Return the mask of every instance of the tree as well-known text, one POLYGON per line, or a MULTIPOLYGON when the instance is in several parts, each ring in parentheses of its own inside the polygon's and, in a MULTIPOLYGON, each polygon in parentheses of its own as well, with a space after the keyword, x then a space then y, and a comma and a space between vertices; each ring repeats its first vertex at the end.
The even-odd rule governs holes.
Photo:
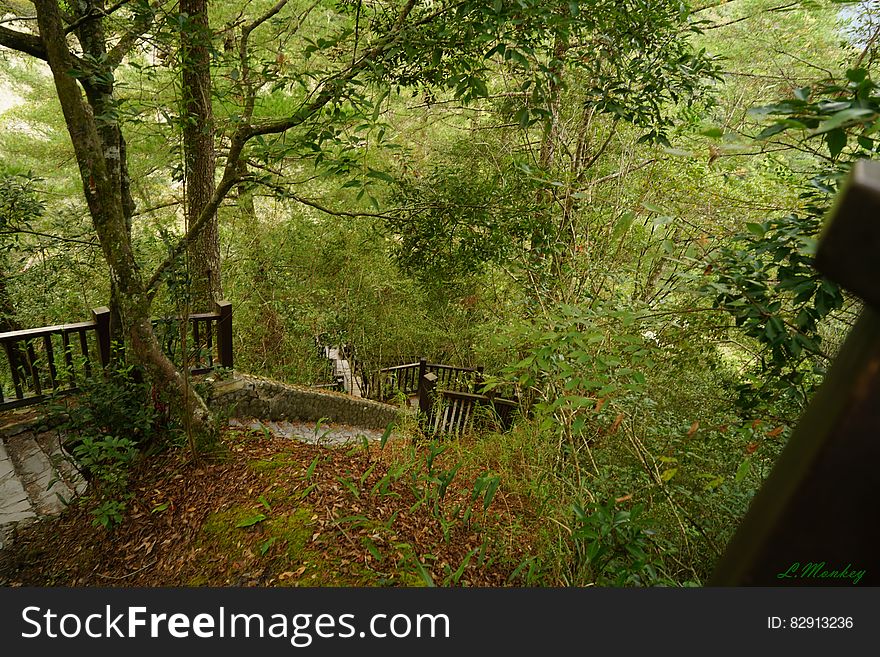
MULTIPOLYGON (((234 22, 239 37, 233 41, 230 76, 241 93, 222 137, 221 176, 213 178, 209 80, 205 75, 208 53, 206 3, 202 0, 182 3, 181 47, 183 58, 187 143, 185 159, 191 198, 186 233, 170 247, 167 256, 148 276, 132 245, 131 222, 134 213, 115 75, 127 55, 151 30, 159 31, 162 3, 139 0, 106 7, 102 0, 86 0, 62 11, 59 0, 36 0, 37 34, 0 25, 0 44, 48 62, 78 164, 84 195, 110 274, 127 353, 143 367, 180 417, 192 417, 199 432, 209 432, 210 416, 201 398, 188 392, 183 378, 161 352, 150 324, 150 306, 166 276, 185 252, 199 253, 199 240, 216 244, 210 233, 218 208, 232 189, 244 181, 264 184, 295 199, 301 198, 286 185, 283 167, 288 157, 309 158, 333 174, 345 174, 359 190, 358 197, 374 198, 371 189, 388 176, 362 163, 358 125, 374 123, 391 88, 444 89, 465 103, 487 96, 492 59, 522 75, 522 90, 529 99, 517 118, 527 124, 533 117, 553 123, 553 107, 561 82, 557 70, 560 57, 590 68, 592 51, 617 47, 604 41, 604 24, 616 25, 629 45, 618 61, 623 72, 604 78, 603 68, 596 69, 597 80, 627 82, 622 85, 603 84, 594 89, 597 107, 646 126, 648 138, 663 138, 663 120, 657 100, 645 91, 675 96, 680 84, 701 76, 700 58, 693 59, 674 38, 675 48, 667 49, 670 33, 656 38, 653 21, 672 21, 680 15, 678 2, 659 2, 633 18, 610 0, 573 3, 520 0, 516 2, 385 0, 373 3, 341 2, 336 19, 302 40, 300 66, 287 66, 282 52, 261 61, 254 53, 254 38, 259 28, 274 22, 277 34, 295 34, 320 3, 310 3, 294 21, 284 13, 289 0, 280 0, 253 20, 240 15, 234 22), (638 68, 627 67, 642 46, 666 61, 675 59, 682 79, 658 77, 653 86, 643 84, 657 68, 637 58, 638 68), (260 176, 248 172, 247 162, 261 165, 260 176)), ((203 259, 207 270, 217 270, 211 256, 203 259)), ((219 287, 219 275, 206 282, 219 287)))
MULTIPOLYGON (((211 73, 211 33, 208 21, 208 0, 180 0, 180 57, 182 100, 182 122, 184 161, 184 179, 186 187, 186 215, 188 223, 195 221, 210 202, 214 192, 215 160, 211 73)), ((190 245, 188 254, 191 282, 189 293, 193 308, 198 311, 211 311, 215 302, 222 300, 219 228, 215 211, 190 245)))

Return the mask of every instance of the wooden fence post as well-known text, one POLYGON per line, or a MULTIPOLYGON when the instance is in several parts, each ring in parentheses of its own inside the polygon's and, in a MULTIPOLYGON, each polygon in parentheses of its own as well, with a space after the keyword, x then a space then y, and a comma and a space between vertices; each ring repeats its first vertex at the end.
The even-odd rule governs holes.
POLYGON ((419 359, 419 364, 417 384, 417 390, 421 391, 420 390, 422 386, 422 381, 427 372, 427 360, 424 356, 419 359))
POLYGON ((427 420, 431 418, 434 394, 436 388, 437 378, 437 374, 429 373, 421 377, 419 381, 418 394, 419 408, 420 414, 427 420))
POLYGON ((111 359, 111 333, 110 329, 111 313, 108 307, 100 307, 92 310, 92 316, 96 326, 96 332, 99 356, 102 365, 105 369, 109 366, 111 359))
POLYGON ((220 316, 218 323, 218 332, 217 339, 220 364, 224 368, 233 369, 233 338, 232 315, 232 306, 231 302, 225 301, 217 302, 217 309, 220 316))

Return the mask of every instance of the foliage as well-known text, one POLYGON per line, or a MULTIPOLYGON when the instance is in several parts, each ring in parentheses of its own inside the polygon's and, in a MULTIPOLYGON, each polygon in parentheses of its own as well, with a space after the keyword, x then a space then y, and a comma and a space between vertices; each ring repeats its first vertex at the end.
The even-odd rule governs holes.
MULTIPOLYGON (((14 235, 17 231, 31 229, 30 222, 42 216, 45 209, 45 203, 37 193, 36 186, 41 180, 30 172, 25 173, 3 173, 0 177, 0 237, 8 237, 14 235)), ((0 241, 10 243, 9 238, 0 241)))
POLYGON ((153 438, 158 418, 156 406, 151 403, 151 392, 149 384, 144 382, 138 370, 132 366, 120 366, 110 372, 105 379, 98 378, 87 381, 82 387, 82 392, 68 408, 69 419, 66 426, 71 430, 96 436, 117 433, 125 436, 135 444, 144 445, 153 438))
POLYGON ((575 581, 591 581, 600 586, 625 586, 629 585, 648 586, 671 582, 658 574, 652 553, 651 536, 655 533, 645 526, 643 518, 644 505, 635 505, 628 510, 618 508, 613 500, 603 504, 594 503, 584 507, 579 504, 573 506, 575 524, 572 533, 574 552, 570 567, 576 575, 575 581), (581 568, 589 569, 589 575, 585 576, 578 573, 581 568))
MULTIPOLYGON (((875 45, 862 52, 841 45, 834 23, 836 7, 762 0, 702 4, 692 12, 678 0, 549 2, 541 0, 280 3, 256 0, 243 9, 232 3, 211 4, 211 58, 217 158, 227 184, 219 210, 225 296, 235 305, 236 369, 300 383, 320 383, 329 376, 314 337, 350 346, 367 371, 424 357, 455 365, 486 365, 489 392, 518 388, 525 411, 512 432, 426 442, 414 426, 401 429, 419 440, 390 471, 339 472, 334 484, 357 499, 408 500, 428 512, 446 542, 466 533, 504 497, 522 504, 523 512, 498 545, 527 547, 509 581, 531 585, 675 585, 706 582, 714 562, 784 444, 792 421, 820 379, 847 321, 845 296, 811 269, 811 255, 831 196, 853 158, 877 156, 880 95, 874 83, 875 45), (832 67, 847 59, 859 62, 843 77, 832 67)), ((9 293, 19 319, 33 325, 74 321, 110 296, 104 271, 54 94, 33 66, 10 54, 7 76, 28 100, 4 116, 3 157, 18 164, 3 181, 0 231, 27 229, 0 243, 10 254, 9 293), (18 174, 39 170, 50 193, 33 194, 36 182, 18 174)), ((179 208, 188 196, 182 173, 181 38, 193 25, 172 6, 117 3, 102 21, 111 45, 127 33, 143 35, 115 70, 84 54, 77 63, 79 79, 115 82, 107 111, 125 133, 133 201, 131 249, 142 272, 158 272, 153 315, 174 314, 189 300, 189 267, 182 256, 179 208)), ((109 527, 124 516, 126 470, 155 434, 157 400, 128 377, 112 377, 70 410, 82 440, 77 449, 100 489, 95 521, 109 527)), ((341 524, 364 530, 364 549, 425 583, 455 585, 490 552, 476 547, 455 563, 439 564, 429 550, 396 539, 397 518, 368 519, 353 511, 341 524)), ((267 512, 236 519, 261 529, 273 519, 267 512)))
POLYGON ((447 288, 468 277, 482 272, 487 264, 505 263, 519 245, 528 241, 540 224, 541 209, 527 200, 534 197, 534 187, 526 174, 512 163, 496 163, 484 146, 459 143, 448 156, 449 160, 436 163, 430 171, 399 180, 389 202, 398 209, 385 222, 394 238, 393 254, 401 269, 426 284, 442 281, 447 288), (460 161, 471 161, 471 166, 462 168, 460 161))
POLYGON ((766 382, 784 380, 788 391, 801 395, 800 385, 806 383, 805 390, 809 390, 821 379, 809 376, 823 373, 829 357, 821 346, 820 322, 831 313, 842 307, 844 300, 840 287, 818 273, 812 265, 820 218, 816 213, 803 216, 793 215, 748 225, 749 233, 739 235, 713 258, 711 266, 717 270, 716 278, 703 289, 714 297, 715 306, 723 309, 733 317, 736 326, 766 348, 761 357, 761 370, 766 382))
POLYGON ((777 139, 794 132, 798 144, 814 150, 813 142, 821 142, 819 156, 809 188, 801 194, 803 212, 747 225, 748 233, 736 236, 734 244, 723 248, 711 265, 717 272, 716 281, 705 288, 718 305, 734 316, 735 324, 766 347, 769 353, 762 358, 763 372, 767 377, 765 386, 783 381, 787 392, 804 397, 820 379, 810 375, 823 373, 830 356, 821 344, 821 322, 844 305, 845 298, 839 286, 816 272, 811 265, 818 233, 840 183, 854 159, 875 156, 880 146, 873 136, 880 127, 880 94, 867 69, 855 68, 847 71, 843 81, 826 81, 795 89, 794 98, 753 109, 750 114, 759 119, 775 119, 756 136, 761 141, 777 139))
POLYGON ((160 416, 157 403, 152 402, 149 384, 144 383, 133 367, 123 367, 112 371, 103 379, 92 380, 83 384, 81 392, 74 401, 66 406, 66 420, 58 427, 67 434, 65 445, 89 479, 93 489, 94 506, 90 511, 95 517, 95 524, 110 529, 121 522, 126 504, 131 495, 128 489, 129 471, 141 451, 158 438, 160 416))
POLYGON ((488 382, 485 389, 492 390, 498 383, 507 382, 516 385, 523 395, 535 402, 534 409, 542 429, 551 433, 558 432, 559 448, 570 452, 575 460, 582 444, 589 442, 591 432, 595 432, 594 422, 605 405, 616 407, 615 400, 643 392, 646 379, 642 369, 652 366, 650 344, 638 331, 634 313, 628 309, 601 304, 584 306, 564 305, 551 309, 546 317, 524 322, 512 328, 510 338, 518 343, 525 357, 501 370, 499 378, 488 382))

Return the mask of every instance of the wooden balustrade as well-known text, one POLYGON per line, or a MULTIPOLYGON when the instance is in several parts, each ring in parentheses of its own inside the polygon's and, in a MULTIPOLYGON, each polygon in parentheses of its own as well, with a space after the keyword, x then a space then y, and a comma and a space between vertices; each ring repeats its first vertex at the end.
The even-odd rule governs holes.
MULTIPOLYGON (((110 312, 107 307, 92 310, 92 321, 0 333, 2 352, 0 356, 0 410, 38 404, 49 395, 77 391, 83 381, 91 378, 110 364, 111 356, 110 312)), ((232 305, 228 302, 221 302, 214 313, 193 314, 189 318, 187 361, 193 374, 205 373, 218 367, 233 368, 232 305)), ((154 321, 158 334, 163 324, 176 334, 179 346, 179 318, 154 321)), ((173 339, 158 335, 166 353, 175 354, 173 339)))
POLYGON ((462 367, 431 363, 424 358, 416 362, 381 369, 365 378, 367 383, 365 387, 370 398, 382 401, 392 399, 399 391, 408 396, 417 394, 423 377, 429 373, 435 375, 437 388, 443 390, 474 393, 482 380, 483 367, 462 367))

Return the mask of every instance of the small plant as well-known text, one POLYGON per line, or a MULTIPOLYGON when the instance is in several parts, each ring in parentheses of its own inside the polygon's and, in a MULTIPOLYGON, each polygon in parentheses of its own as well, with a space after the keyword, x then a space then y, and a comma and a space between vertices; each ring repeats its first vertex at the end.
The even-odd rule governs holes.
POLYGON ((73 453, 79 463, 90 475, 102 490, 113 491, 122 491, 127 484, 128 476, 128 469, 135 459, 137 455, 136 443, 130 439, 106 435, 98 437, 87 436, 73 448, 73 453))
POLYGON ((650 540, 650 531, 644 524, 641 518, 643 507, 637 504, 628 510, 618 508, 613 500, 605 504, 591 504, 585 507, 578 504, 572 505, 576 523, 571 534, 574 544, 573 567, 578 578, 582 569, 587 569, 593 582, 600 586, 648 586, 663 583, 655 565, 650 540))
POLYGON ((143 382, 137 371, 131 367, 121 367, 107 373, 105 377, 85 382, 81 393, 68 408, 66 420, 58 428, 66 434, 65 447, 74 457, 92 485, 95 505, 91 512, 95 516, 94 524, 109 529, 122 522, 126 504, 131 495, 128 490, 130 468, 136 460, 141 449, 152 443, 165 425, 159 421, 162 406, 151 393, 149 385, 143 382))
POLYGON ((90 511, 95 518, 92 523, 96 526, 102 526, 106 529, 111 529, 122 522, 125 507, 125 503, 118 500, 106 500, 90 511))

